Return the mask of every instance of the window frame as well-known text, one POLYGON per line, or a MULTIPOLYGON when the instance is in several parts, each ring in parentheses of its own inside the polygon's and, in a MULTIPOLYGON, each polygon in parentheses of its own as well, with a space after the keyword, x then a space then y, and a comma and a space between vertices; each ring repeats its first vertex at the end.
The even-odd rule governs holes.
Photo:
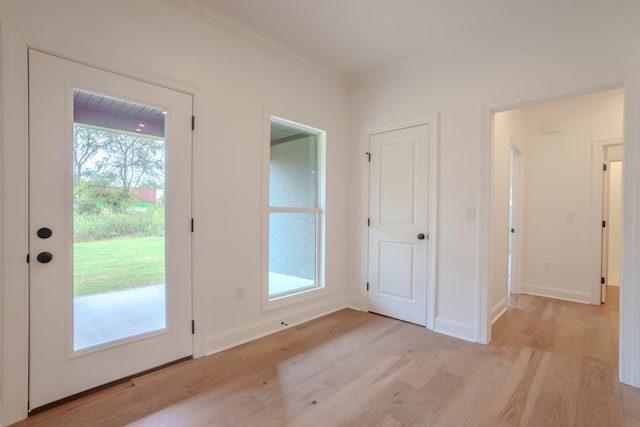
POLYGON ((326 189, 326 131, 312 126, 271 114, 265 114, 263 150, 263 186, 262 257, 262 304, 263 312, 294 304, 319 297, 327 293, 325 279, 326 189), (314 214, 316 218, 316 251, 315 282, 313 286, 303 287, 292 291, 269 295, 269 247, 270 215, 273 213, 314 214), (316 206, 310 208, 279 206, 270 206, 271 139, 271 124, 276 124, 316 135, 316 206))

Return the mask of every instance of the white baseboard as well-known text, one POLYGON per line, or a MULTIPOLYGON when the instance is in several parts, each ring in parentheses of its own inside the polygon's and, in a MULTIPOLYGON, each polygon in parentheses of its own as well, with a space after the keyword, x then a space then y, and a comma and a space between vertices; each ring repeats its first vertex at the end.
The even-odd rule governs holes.
POLYGON ((495 323, 507 310, 507 298, 506 296, 498 302, 492 309, 491 316, 491 320, 492 318, 491 324, 495 323))
POLYGON ((563 288, 539 286, 527 284, 524 284, 520 290, 524 293, 539 296, 548 297, 581 303, 590 304, 591 302, 590 294, 586 292, 562 289, 563 288))
POLYGON ((455 320, 438 317, 435 321, 435 331, 447 335, 469 341, 474 342, 476 341, 477 333, 476 329, 474 325, 461 322, 455 320))
POLYGON ((212 335, 206 338, 205 347, 206 355, 210 355, 265 336, 320 317, 345 308, 351 308, 359 310, 358 305, 356 300, 352 301, 343 297, 321 302, 314 305, 306 305, 302 308, 286 311, 276 316, 270 315, 268 319, 259 321, 248 325, 212 335), (283 326, 280 322, 285 322, 288 326, 283 326))
POLYGON ((612 286, 619 286, 621 269, 620 263, 609 263, 607 270, 607 285, 612 286))
POLYGON ((367 311, 367 310, 361 300, 355 296, 349 296, 343 299, 343 303, 344 303, 346 308, 350 308, 359 311, 367 311))

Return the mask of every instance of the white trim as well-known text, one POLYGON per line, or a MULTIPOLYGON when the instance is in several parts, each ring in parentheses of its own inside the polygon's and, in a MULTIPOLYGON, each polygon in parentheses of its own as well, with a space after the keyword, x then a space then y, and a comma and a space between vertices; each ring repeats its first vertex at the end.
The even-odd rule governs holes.
POLYGON ((638 124, 640 116, 640 68, 625 84, 624 133, 623 155, 625 163, 623 170, 623 183, 622 236, 622 265, 620 295, 619 368, 619 381, 640 388, 640 319, 640 264, 638 260, 640 256, 640 128, 638 124))
POLYGON ((329 314, 345 308, 359 309, 345 303, 345 298, 335 298, 329 301, 325 301, 286 313, 276 316, 272 316, 268 319, 255 322, 251 324, 212 335, 206 337, 206 354, 210 355, 236 346, 280 331, 329 314), (286 326, 281 323, 286 323, 286 326))
POLYGON ((600 277, 606 277, 606 273, 602 269, 603 262, 606 262, 606 253, 603 247, 603 242, 608 236, 607 230, 603 230, 602 225, 603 220, 609 221, 603 208, 603 201, 606 193, 608 199, 608 190, 605 191, 603 179, 603 164, 608 162, 604 156, 604 149, 611 146, 622 145, 623 141, 622 137, 613 137, 615 138, 600 139, 592 141, 591 152, 592 163, 591 170, 591 236, 593 247, 598 247, 598 257, 597 262, 599 274, 594 275, 594 280, 591 289, 591 294, 589 300, 591 304, 599 304, 604 301, 603 287, 600 282, 600 277))
POLYGON ((591 304, 591 295, 589 292, 575 291, 556 287, 542 286, 538 286, 534 284, 524 284, 522 287, 522 293, 527 294, 570 301, 587 304, 591 304))
MULTIPOLYGON (((28 250, 28 114, 27 98, 28 87, 27 49, 31 48, 89 66, 191 95, 193 99, 193 114, 197 115, 200 99, 197 89, 185 82, 177 81, 152 69, 135 68, 118 58, 106 58, 91 51, 79 51, 63 48, 48 40, 28 40, 18 29, 0 25, 1 37, 2 72, 4 128, 1 136, 4 149, 3 156, 2 178, 4 205, 4 268, 2 279, 4 298, 2 310, 4 334, 4 354, 2 358, 3 383, 2 387, 4 422, 9 425, 27 417, 28 409, 28 339, 29 327, 28 318, 29 296, 28 266, 25 261, 28 250)), ((198 298, 204 293, 201 287, 195 280, 192 284, 193 300, 193 317, 197 325, 204 323, 202 316, 206 314, 204 298, 198 298)), ((193 338, 193 355, 198 358, 204 355, 205 346, 202 328, 197 328, 193 338)), ((192 133, 192 145, 197 146, 197 132, 192 133)))
POLYGON ((4 215, 4 267, 3 276, 4 306, 2 310, 4 348, 3 363, 3 402, 4 422, 10 424, 27 417, 28 387, 28 335, 29 331, 28 314, 28 268, 25 258, 28 251, 28 192, 27 97, 27 46, 16 34, 3 25, 2 32, 3 99, 4 125, 3 141, 4 149, 3 179, 4 215))
POLYGON ((483 109, 482 134, 480 153, 480 180, 481 184, 479 205, 478 232, 479 236, 477 250, 478 255, 476 268, 478 272, 475 298, 477 303, 476 314, 477 343, 488 344, 491 340, 491 319, 489 311, 490 252, 491 244, 490 234, 492 187, 492 175, 493 142, 494 136, 493 131, 494 115, 499 109, 486 106, 483 109))
POLYGON ((303 120, 284 114, 280 111, 273 110, 263 105, 262 163, 262 207, 263 211, 261 226, 261 311, 265 313, 324 296, 329 294, 325 281, 326 255, 326 149, 327 132, 320 127, 309 125, 303 120), (272 297, 269 293, 269 216, 271 212, 315 213, 317 217, 316 278, 316 286, 272 297), (269 198, 270 184, 270 139, 272 122, 278 124, 317 135, 317 208, 312 208, 271 207, 269 198))
POLYGON ((438 282, 437 266, 438 252, 438 237, 439 185, 438 181, 439 175, 439 138, 440 140, 439 130, 438 113, 433 113, 430 118, 429 151, 429 209, 428 213, 429 217, 429 241, 432 243, 429 249, 428 264, 427 307, 427 328, 434 329, 437 306, 436 302, 438 282))
POLYGON ((317 214, 321 214, 322 210, 318 208, 307 208, 287 207, 269 207, 270 213, 300 213, 317 214))
POLYGON ((432 113, 415 116, 396 120, 368 127, 367 137, 377 134, 395 131, 408 128, 415 127, 427 124, 437 124, 438 120, 438 115, 437 111, 432 113))
MULTIPOLYGON (((601 86, 583 89, 551 96, 546 96, 516 101, 511 101, 499 103, 487 103, 483 104, 482 133, 480 150, 481 156, 480 174, 481 178, 480 193, 478 255, 477 269, 478 273, 476 291, 476 307, 478 338, 479 343, 488 344, 491 340, 491 316, 488 297, 489 292, 490 238, 491 200, 491 181, 493 138, 493 125, 495 113, 537 104, 590 94, 620 88, 624 81, 601 86)), ((625 122, 627 127, 633 127, 630 123, 630 116, 625 105, 625 122)), ((629 93, 625 90, 625 99, 628 103, 629 93)), ((627 189, 632 190, 633 185, 628 185, 627 189)), ((640 337, 638 337, 639 347, 640 347, 640 337)), ((640 356, 640 349, 638 349, 638 356, 640 356)), ((637 298, 640 300, 640 293, 637 298)), ((636 96, 640 97, 640 93, 636 96)))
MULTIPOLYGON (((435 330, 435 321, 437 290, 437 281, 438 219, 439 135, 439 116, 437 112, 400 119, 382 124, 367 127, 366 135, 363 135, 362 154, 369 151, 369 139, 372 135, 424 125, 428 125, 429 139, 428 154, 429 158, 428 183, 428 209, 427 230, 429 246, 427 264, 428 271, 427 282, 427 299, 426 328, 435 330)), ((360 274, 364 278, 363 282, 368 282, 369 268, 368 262, 369 238, 369 231, 365 220, 362 227, 360 242, 362 252, 365 257, 362 266, 363 270, 360 274)), ((361 209, 361 217, 369 218, 369 182, 370 178, 368 164, 363 170, 361 191, 363 195, 361 209)), ((370 305, 365 291, 365 307, 370 305)))
MULTIPOLYGON (((205 356, 205 338, 204 327, 200 327, 204 319, 208 316, 209 308, 206 303, 205 292, 205 286, 196 280, 196 248, 205 246, 196 244, 200 236, 204 237, 202 233, 194 232, 191 239, 191 257, 192 303, 192 313, 195 324, 195 330, 193 336, 193 357, 197 358, 205 356)), ((199 217, 199 213, 196 207, 196 202, 195 191, 198 186, 194 180, 195 168, 195 160, 198 155, 198 143, 201 139, 200 134, 201 127, 196 124, 195 129, 192 130, 191 146, 191 153, 192 157, 191 162, 191 205, 192 217, 196 222, 199 217)), ((194 117, 197 117, 199 112, 202 111, 201 98, 198 90, 193 90, 192 96, 193 102, 192 109, 194 117)))
POLYGON ((355 296, 351 295, 343 297, 343 299, 346 308, 350 308, 358 311, 365 312, 367 311, 366 307, 364 307, 361 300, 355 296))
POLYGON ((496 322, 507 310, 507 298, 505 295, 505 297, 501 299, 498 303, 494 305, 491 311, 492 324, 496 322))
POLYGON ((468 341, 474 342, 477 341, 476 330, 475 325, 445 318, 439 317, 435 321, 435 331, 450 336, 468 341))

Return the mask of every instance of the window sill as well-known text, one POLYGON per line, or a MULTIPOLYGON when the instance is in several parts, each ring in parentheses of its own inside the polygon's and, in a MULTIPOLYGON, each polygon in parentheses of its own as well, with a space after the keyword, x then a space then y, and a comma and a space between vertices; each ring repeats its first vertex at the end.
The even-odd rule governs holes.
POLYGON ((276 310, 312 300, 328 295, 328 290, 323 286, 315 286, 317 287, 303 289, 289 293, 272 296, 267 296, 263 298, 262 307, 262 311, 265 312, 276 310))

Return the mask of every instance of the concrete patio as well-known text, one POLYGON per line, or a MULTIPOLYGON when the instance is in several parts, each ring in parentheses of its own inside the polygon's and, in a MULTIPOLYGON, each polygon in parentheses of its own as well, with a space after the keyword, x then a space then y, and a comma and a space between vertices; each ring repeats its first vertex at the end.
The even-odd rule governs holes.
POLYGON ((166 324, 165 284, 156 284, 146 286, 98 294, 83 296, 74 298, 74 347, 75 351, 164 328, 166 324))

